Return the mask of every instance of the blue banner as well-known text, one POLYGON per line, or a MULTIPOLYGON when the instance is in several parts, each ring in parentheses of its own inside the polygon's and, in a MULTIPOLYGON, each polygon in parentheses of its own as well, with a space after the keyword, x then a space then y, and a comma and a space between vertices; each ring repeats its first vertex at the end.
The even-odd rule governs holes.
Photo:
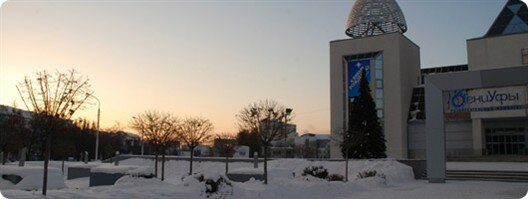
POLYGON ((366 74, 367 80, 369 83, 371 79, 370 71, 370 67, 371 61, 370 59, 365 59, 361 60, 347 60, 348 70, 348 78, 347 76, 348 82, 348 96, 349 98, 356 97, 360 95, 359 90, 362 73, 363 70, 366 70, 366 74))

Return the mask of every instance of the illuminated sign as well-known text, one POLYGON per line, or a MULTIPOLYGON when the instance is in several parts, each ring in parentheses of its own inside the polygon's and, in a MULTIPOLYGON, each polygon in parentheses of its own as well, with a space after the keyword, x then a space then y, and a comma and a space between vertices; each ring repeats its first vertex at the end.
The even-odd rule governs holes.
POLYGON ((527 98, 527 87, 523 86, 518 86, 516 87, 506 87, 496 88, 476 89, 449 91, 444 93, 444 109, 446 113, 478 112, 487 111, 515 110, 520 109, 525 109, 528 107, 527 98))
POLYGON ((364 59, 360 60, 347 60, 348 78, 348 86, 348 96, 349 98, 356 97, 360 95, 359 90, 361 78, 363 70, 366 70, 366 74, 367 80, 369 83, 371 78, 370 72, 370 68, 371 60, 369 59, 364 59))

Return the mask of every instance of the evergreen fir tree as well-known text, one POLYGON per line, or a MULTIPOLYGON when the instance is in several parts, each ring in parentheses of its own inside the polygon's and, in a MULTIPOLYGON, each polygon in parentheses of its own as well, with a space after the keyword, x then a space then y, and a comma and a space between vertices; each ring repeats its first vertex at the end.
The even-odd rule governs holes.
POLYGON ((386 152, 385 140, 381 126, 377 114, 376 105, 372 97, 369 83, 366 77, 366 71, 362 71, 362 76, 360 82, 360 87, 359 91, 360 95, 349 102, 349 124, 347 132, 343 134, 343 141, 341 145, 343 157, 345 156, 347 148, 349 151, 349 158, 359 159, 386 158, 385 150, 386 152))

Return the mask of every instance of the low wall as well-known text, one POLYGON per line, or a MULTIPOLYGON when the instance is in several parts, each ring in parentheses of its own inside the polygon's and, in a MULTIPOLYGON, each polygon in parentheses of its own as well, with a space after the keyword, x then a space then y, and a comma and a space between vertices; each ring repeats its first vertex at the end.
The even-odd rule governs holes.
POLYGON ((264 176, 261 174, 244 174, 228 173, 227 176, 229 179, 230 180, 236 182, 244 182, 248 181, 252 178, 254 178, 256 180, 260 180, 260 181, 264 180, 264 176))
POLYGON ((75 179, 77 178, 90 177, 90 168, 76 167, 69 167, 68 170, 67 180, 75 179))
POLYGON ((112 173, 114 174, 109 173, 91 172, 90 175, 89 185, 90 187, 94 186, 113 185, 114 185, 116 181, 120 178, 126 174, 118 173, 112 173))

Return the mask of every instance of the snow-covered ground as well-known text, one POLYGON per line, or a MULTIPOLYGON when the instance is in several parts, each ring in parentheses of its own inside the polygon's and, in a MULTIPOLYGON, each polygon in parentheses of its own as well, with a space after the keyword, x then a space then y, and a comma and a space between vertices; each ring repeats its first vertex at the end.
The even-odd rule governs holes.
MULTIPOLYGON (((482 182, 449 181, 445 184, 430 184, 425 181, 417 181, 413 179, 411 168, 392 160, 370 161, 351 161, 349 167, 349 183, 331 182, 311 177, 301 177, 302 170, 309 166, 325 166, 330 174, 344 174, 344 162, 316 161, 310 161, 298 159, 288 159, 269 161, 269 185, 264 185, 259 181, 251 181, 243 183, 232 182, 232 186, 224 188, 228 190, 227 198, 253 199, 298 198, 316 199, 321 198, 391 198, 398 199, 421 198, 458 198, 471 199, 522 198, 528 190, 528 183, 482 182), (374 170, 385 175, 385 179, 378 177, 363 179, 356 179, 357 173, 366 170, 374 170)), ((190 184, 188 179, 182 180, 188 171, 189 161, 168 161, 166 165, 166 181, 163 182, 157 179, 149 179, 129 177, 123 177, 113 186, 88 187, 88 178, 84 178, 66 181, 66 185, 70 188, 55 190, 49 190, 47 198, 73 198, 77 199, 90 198, 179 198, 192 199, 206 198, 204 184, 196 182, 190 184)), ((194 162, 193 172, 216 175, 224 173, 224 162, 194 162)), ((0 187, 2 194, 8 198, 43 198, 38 191, 7 190, 0 187)), ((141 159, 129 159, 121 161, 120 165, 131 165, 152 167, 153 161, 141 159)), ((238 163, 230 163, 230 169, 234 170, 254 167, 251 163, 238 163)), ((60 168, 60 162, 52 162, 51 166, 60 168)), ((29 163, 36 167, 39 163, 29 163)), ((261 163, 258 168, 263 168, 261 163)), ((213 198, 219 196, 213 194, 213 198)))

